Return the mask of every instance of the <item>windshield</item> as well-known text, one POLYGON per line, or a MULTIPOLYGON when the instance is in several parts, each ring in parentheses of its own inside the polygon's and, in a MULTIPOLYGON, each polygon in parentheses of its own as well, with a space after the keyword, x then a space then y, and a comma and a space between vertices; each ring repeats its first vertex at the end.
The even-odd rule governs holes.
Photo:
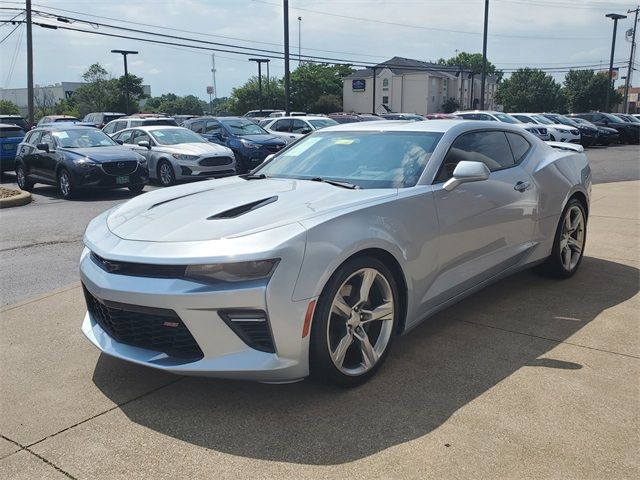
POLYGON ((502 122, 514 124, 524 123, 522 122, 521 122, 515 118, 509 115, 501 113, 497 113, 493 115, 502 122))
POLYGON ((541 115, 532 115, 531 118, 542 124, 550 125, 554 123, 553 122, 547 118, 541 115))
POLYGON ((17 137, 19 138, 24 137, 25 133, 25 131, 19 127, 15 126, 17 127, 0 127, 0 138, 13 138, 17 137))
POLYGON ((207 143, 204 138, 190 130, 185 128, 175 128, 173 129, 161 129, 149 131, 152 137, 161 145, 174 145, 188 143, 207 143))
POLYGON ((61 131, 55 131, 51 133, 55 138, 59 146, 63 148, 81 148, 104 147, 118 145, 107 135, 100 130, 93 128, 89 128, 85 129, 72 129, 61 131))
POLYGON ((625 120, 612 114, 605 113, 601 113, 604 117, 606 119, 610 122, 616 123, 625 122, 627 122, 625 120))
POLYGON ((309 120, 309 122, 314 128, 315 129, 319 129, 334 125, 338 125, 338 122, 335 121, 331 119, 327 118, 328 119, 323 119, 309 120))
POLYGON ((58 118, 53 121, 55 122, 80 122, 80 120, 74 117, 67 116, 67 117, 58 118))
POLYGON ((263 128, 256 124, 248 120, 240 119, 234 119, 230 120, 219 120, 233 135, 241 136, 252 135, 260 135, 269 134, 263 128))
POLYGON ((17 117, 0 117, 0 123, 10 124, 19 126, 21 128, 26 131, 28 128, 26 121, 24 119, 17 117))
POLYGON ((397 188, 410 187, 416 184, 443 133, 430 132, 335 132, 320 131, 304 138, 253 172, 268 176, 285 178, 306 179, 321 178, 352 183, 362 188, 397 188))

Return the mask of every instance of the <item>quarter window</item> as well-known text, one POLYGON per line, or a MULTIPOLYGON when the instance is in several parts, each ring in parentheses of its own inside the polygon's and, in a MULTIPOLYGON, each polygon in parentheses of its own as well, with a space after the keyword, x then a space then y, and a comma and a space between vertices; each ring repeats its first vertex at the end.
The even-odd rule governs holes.
POLYGON ((528 152, 531 146, 529 142, 525 138, 520 135, 515 133, 507 132, 506 135, 513 154, 514 159, 516 164, 521 162, 528 152))
POLYGON ((436 178, 436 182, 444 182, 453 176, 453 172, 460 161, 473 161, 485 163, 490 171, 494 171, 513 166, 515 163, 511 149, 504 132, 498 131, 480 131, 464 134, 455 140, 445 158, 438 174, 436 178))

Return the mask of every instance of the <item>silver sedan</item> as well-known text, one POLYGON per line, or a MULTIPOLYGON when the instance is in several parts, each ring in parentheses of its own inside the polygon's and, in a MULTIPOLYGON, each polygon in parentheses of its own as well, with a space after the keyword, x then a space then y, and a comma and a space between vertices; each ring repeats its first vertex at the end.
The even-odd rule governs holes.
POLYGON ((446 120, 435 122, 375 122, 346 124, 317 131, 283 150, 248 175, 158 190, 139 196, 96 217, 86 230, 80 268, 88 309, 81 329, 90 341, 108 355, 173 373, 276 382, 296 381, 310 375, 327 382, 350 386, 367 381, 382 365, 396 336, 408 332, 430 316, 498 279, 533 266, 552 277, 569 278, 577 271, 584 251, 591 185, 590 166, 578 147, 554 149, 520 127, 498 122, 446 120))
POLYGON ((197 134, 186 128, 171 126, 141 126, 123 130, 112 136, 113 139, 146 157, 148 161, 150 178, 158 180, 163 186, 169 186, 175 184, 178 180, 212 177, 222 177, 236 174, 236 161, 233 153, 229 148, 209 142, 197 134))

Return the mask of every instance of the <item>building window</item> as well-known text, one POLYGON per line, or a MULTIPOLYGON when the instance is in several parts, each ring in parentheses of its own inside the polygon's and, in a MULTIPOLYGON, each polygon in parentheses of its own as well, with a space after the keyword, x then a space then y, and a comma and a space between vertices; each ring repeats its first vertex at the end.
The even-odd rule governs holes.
POLYGON ((388 104, 389 102, 389 97, 387 96, 383 96, 382 99, 382 103, 384 104, 388 104))
POLYGON ((389 89, 389 79, 385 78, 382 82, 382 87, 383 91, 385 91, 389 89))

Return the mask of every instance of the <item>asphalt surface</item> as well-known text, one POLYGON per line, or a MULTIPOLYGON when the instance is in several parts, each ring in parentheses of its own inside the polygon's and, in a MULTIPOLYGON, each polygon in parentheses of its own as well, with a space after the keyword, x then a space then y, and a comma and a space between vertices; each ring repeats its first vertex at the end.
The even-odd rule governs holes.
MULTIPOLYGON (((79 199, 68 201, 62 200, 56 188, 37 184, 33 192, 33 202, 29 205, 0 211, 0 305, 11 304, 68 284, 78 280, 78 260, 82 247, 82 235, 89 221, 103 211, 132 197, 128 190, 117 190, 86 194, 79 199)), ((594 184, 640 179, 640 146, 594 147, 586 151, 593 171, 594 184)), ((11 172, 4 174, 2 185, 15 186, 15 178, 11 172)), ((145 191, 162 187, 146 186, 145 191)))

